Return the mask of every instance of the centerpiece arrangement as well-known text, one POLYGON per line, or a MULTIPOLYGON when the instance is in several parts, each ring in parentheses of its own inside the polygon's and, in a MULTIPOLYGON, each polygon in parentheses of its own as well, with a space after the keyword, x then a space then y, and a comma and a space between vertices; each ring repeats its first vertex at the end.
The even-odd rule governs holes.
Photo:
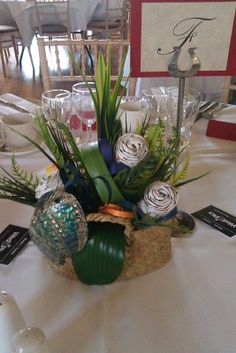
POLYGON ((40 111, 35 118, 40 136, 47 149, 30 140, 48 159, 51 164, 42 179, 28 172, 18 165, 14 155, 12 157, 12 172, 10 173, 1 167, 5 174, 0 177, 0 197, 36 207, 30 226, 30 234, 33 241, 46 256, 54 269, 72 278, 78 277, 82 282, 89 284, 108 284, 119 278, 131 278, 154 270, 165 264, 171 256, 171 233, 176 232, 190 232, 192 227, 182 224, 178 217, 178 203, 179 187, 198 178, 186 180, 189 158, 184 161, 180 158, 184 151, 175 127, 167 142, 165 138, 165 126, 162 120, 151 123, 149 117, 145 116, 142 124, 138 125, 135 133, 129 131, 129 127, 123 128, 118 112, 121 99, 125 92, 127 81, 120 92, 123 74, 123 66, 113 89, 111 86, 111 52, 106 63, 104 57, 100 52, 98 59, 98 67, 94 82, 95 89, 90 91, 96 111, 97 139, 79 144, 75 142, 69 127, 58 119, 48 120, 40 111))

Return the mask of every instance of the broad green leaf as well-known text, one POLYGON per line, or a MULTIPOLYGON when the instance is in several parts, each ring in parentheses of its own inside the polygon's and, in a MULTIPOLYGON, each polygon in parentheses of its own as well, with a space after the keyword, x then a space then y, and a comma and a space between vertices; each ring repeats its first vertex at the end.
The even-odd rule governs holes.
POLYGON ((104 222, 89 222, 88 226, 89 228, 89 240, 83 250, 73 255, 72 258, 74 269, 78 277, 83 283, 90 284, 108 284, 114 282, 123 270, 125 255, 125 242, 124 227, 119 224, 104 222))
POLYGON ((90 143, 84 144, 81 149, 81 154, 83 162, 87 171, 90 176, 97 191, 99 195, 103 202, 107 203, 108 202, 116 203, 123 199, 123 197, 110 174, 110 173, 105 163, 102 155, 99 149, 97 140, 90 143))

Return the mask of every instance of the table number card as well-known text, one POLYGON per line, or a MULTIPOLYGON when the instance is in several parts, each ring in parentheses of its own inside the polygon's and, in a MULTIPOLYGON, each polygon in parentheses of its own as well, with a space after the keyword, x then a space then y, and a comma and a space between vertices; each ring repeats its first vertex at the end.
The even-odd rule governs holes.
POLYGON ((181 47, 181 55, 178 62, 180 70, 189 70, 191 63, 188 49, 192 47, 196 48, 195 52, 201 61, 201 68, 197 75, 202 76, 215 76, 236 75, 236 62, 235 58, 236 48, 236 20, 235 15, 236 5, 236 1, 231 0, 227 1, 197 0, 187 1, 169 0, 131 0, 131 74, 135 77, 144 77, 169 76, 168 69, 169 62, 174 52, 174 47, 181 47))

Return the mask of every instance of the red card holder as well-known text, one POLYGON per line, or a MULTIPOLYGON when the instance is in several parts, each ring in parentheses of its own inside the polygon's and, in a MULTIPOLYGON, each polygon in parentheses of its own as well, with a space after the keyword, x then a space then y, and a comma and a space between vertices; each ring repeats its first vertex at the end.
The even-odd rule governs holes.
POLYGON ((233 123, 222 121, 211 119, 213 120, 209 120, 207 129, 206 134, 207 136, 212 137, 223 139, 227 140, 236 141, 236 123, 233 123))

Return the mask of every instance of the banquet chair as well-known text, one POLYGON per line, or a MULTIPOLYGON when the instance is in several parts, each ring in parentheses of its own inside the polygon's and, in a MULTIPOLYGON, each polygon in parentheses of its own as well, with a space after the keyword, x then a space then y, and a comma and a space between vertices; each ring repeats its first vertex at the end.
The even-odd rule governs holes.
POLYGON ((70 5, 69 0, 34 0, 34 3, 36 14, 37 25, 35 29, 37 35, 49 37, 51 39, 54 37, 70 37, 71 32, 70 9, 70 5))
POLYGON ((18 28, 14 26, 6 25, 0 25, 0 52, 2 67, 4 77, 6 77, 7 76, 6 71, 6 63, 8 62, 9 54, 9 48, 13 47, 17 65, 18 63, 18 49, 17 45, 16 40, 17 35, 19 35, 18 28))
POLYGON ((14 49, 14 53, 17 64, 21 62, 19 58, 19 46, 23 47, 22 48, 21 57, 23 56, 24 46, 22 46, 22 42, 20 34, 16 23, 9 8, 7 1, 1 1, 0 4, 0 52, 3 75, 6 77, 6 66, 9 60, 12 48, 14 49))
POLYGON ((95 19, 90 21, 87 26, 87 30, 92 32, 92 38, 108 38, 125 39, 129 39, 130 11, 130 0, 119 0, 117 6, 110 0, 105 0, 105 19, 95 19))
POLYGON ((224 78, 224 81, 222 87, 221 96, 220 101, 224 103, 228 103, 231 102, 232 96, 234 92, 235 90, 236 92, 236 82, 235 77, 228 76, 224 78))
MULTIPOLYGON (((3 72, 4 77, 8 76, 7 75, 6 70, 6 64, 8 63, 10 55, 10 48, 13 48, 16 61, 17 65, 19 64, 21 65, 22 60, 25 49, 25 47, 22 43, 22 39, 19 32, 18 28, 14 26, 0 25, 0 53, 3 72), (22 47, 21 52, 19 52, 19 47, 22 47)), ((32 54, 30 48, 31 47, 27 47, 31 64, 34 71, 34 66, 32 54)))
MULTIPOLYGON (((128 51, 130 43, 128 40, 111 40, 107 39, 101 40, 86 39, 58 40, 46 40, 41 37, 37 37, 43 85, 45 91, 54 88, 56 84, 60 84, 60 88, 64 84, 63 88, 70 89, 73 83, 84 80, 84 75, 88 80, 92 80, 96 74, 98 54, 100 50, 104 53, 104 57, 107 58, 109 47, 112 51, 112 75, 111 79, 114 83, 117 79, 120 69, 128 51), (92 64, 88 54, 87 47, 93 60, 92 64), (79 70, 75 64, 75 61, 79 64, 79 70), (69 82, 70 87, 67 86, 69 82)), ((130 79, 127 88, 127 94, 134 95, 136 79, 130 79)), ((123 78, 124 82, 129 76, 128 69, 123 78)))

